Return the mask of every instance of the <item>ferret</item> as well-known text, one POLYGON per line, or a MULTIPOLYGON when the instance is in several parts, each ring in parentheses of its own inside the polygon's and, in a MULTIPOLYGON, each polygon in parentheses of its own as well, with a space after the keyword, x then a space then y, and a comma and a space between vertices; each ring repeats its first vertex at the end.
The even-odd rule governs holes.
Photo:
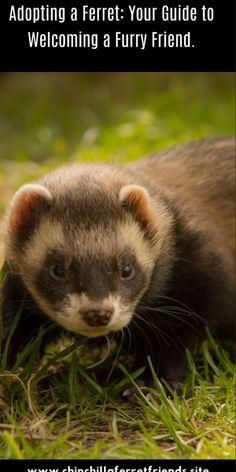
POLYGON ((148 355, 158 376, 168 382, 178 382, 186 372, 186 349, 192 349, 198 340, 205 336, 206 326, 217 335, 227 337, 234 334, 235 309, 234 250, 235 180, 235 140, 229 136, 191 142, 168 149, 125 165, 116 165, 111 163, 66 165, 44 176, 34 183, 23 185, 13 196, 6 213, 4 223, 4 249, 9 268, 2 287, 2 303, 3 347, 15 316, 21 308, 20 320, 11 339, 9 358, 12 362, 28 341, 36 335, 42 324, 49 320, 65 330, 92 338, 112 334, 123 342, 124 353, 132 353, 134 369, 146 365, 148 355))

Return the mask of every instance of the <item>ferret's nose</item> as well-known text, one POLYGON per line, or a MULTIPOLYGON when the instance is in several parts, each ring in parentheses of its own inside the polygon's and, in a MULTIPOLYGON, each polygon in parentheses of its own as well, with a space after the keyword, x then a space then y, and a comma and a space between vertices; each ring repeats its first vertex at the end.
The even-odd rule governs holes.
POLYGON ((90 308, 85 310, 81 310, 82 317, 84 322, 89 326, 94 327, 104 326, 108 324, 112 316, 113 312, 113 308, 108 309, 102 308, 90 308))

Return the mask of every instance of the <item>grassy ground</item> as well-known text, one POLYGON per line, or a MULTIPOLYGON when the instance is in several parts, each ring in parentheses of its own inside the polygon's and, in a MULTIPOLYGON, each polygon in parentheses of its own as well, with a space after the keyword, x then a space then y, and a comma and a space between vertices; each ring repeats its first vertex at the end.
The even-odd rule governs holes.
MULTIPOLYGON (((11 372, 6 371, 3 356, 0 373, 0 458, 225 458, 234 458, 235 416, 234 367, 225 349, 208 336, 194 356, 188 354, 189 373, 183 384, 181 395, 167 395, 158 380, 154 377, 155 386, 146 396, 137 386, 134 404, 126 404, 120 397, 126 383, 132 382, 138 373, 131 374, 123 367, 124 359, 120 359, 120 381, 101 381, 99 374, 104 365, 94 366, 100 359, 107 356, 106 348, 89 353, 85 340, 61 353, 62 346, 49 346, 46 355, 38 362, 33 362, 38 346, 37 341, 31 348, 32 355, 28 363, 19 362, 11 372)), ((66 161, 83 160, 108 160, 123 162, 176 142, 219 134, 230 134, 234 132, 234 77, 229 74, 75 74, 5 74, 0 77, 0 208, 1 215, 9 198, 19 185, 66 161)), ((112 354, 104 362, 112 367, 112 354)))

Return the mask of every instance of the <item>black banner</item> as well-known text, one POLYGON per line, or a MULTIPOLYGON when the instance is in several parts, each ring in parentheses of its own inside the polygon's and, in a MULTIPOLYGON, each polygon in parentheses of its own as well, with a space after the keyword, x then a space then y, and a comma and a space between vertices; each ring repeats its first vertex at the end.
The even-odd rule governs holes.
POLYGON ((149 460, 66 460, 23 460, 15 461, 17 460, 6 461, 4 460, 0 462, 3 471, 14 470, 18 472, 216 472, 226 470, 229 472, 234 472, 235 468, 235 462, 231 460, 224 461, 220 460, 149 460))
POLYGON ((234 71, 235 67, 234 41, 235 25, 235 0, 224 2, 213 0, 187 0, 177 2, 172 0, 115 1, 77 0, 49 0, 44 2, 32 0, 1 1, 0 10, 0 39, 1 57, 0 66, 2 71, 177 71, 234 71))

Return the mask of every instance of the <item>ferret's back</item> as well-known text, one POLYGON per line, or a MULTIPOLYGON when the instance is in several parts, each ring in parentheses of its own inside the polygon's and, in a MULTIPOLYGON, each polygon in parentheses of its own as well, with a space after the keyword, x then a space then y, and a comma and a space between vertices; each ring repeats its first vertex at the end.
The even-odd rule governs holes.
POLYGON ((173 147, 159 152, 128 165, 132 171, 142 175, 153 184, 159 184, 172 193, 176 193, 183 201, 188 199, 187 194, 197 195, 201 198, 207 199, 220 197, 220 199, 226 199, 232 202, 235 194, 235 138, 227 137, 222 138, 204 139, 173 147))
POLYGON ((199 230, 209 235, 207 247, 213 250, 221 251, 231 270, 234 258, 235 224, 235 139, 231 137, 206 139, 195 141, 168 149, 139 160, 134 163, 128 164, 130 170, 149 187, 155 191, 155 187, 160 186, 175 205, 189 227, 194 230, 199 230))

